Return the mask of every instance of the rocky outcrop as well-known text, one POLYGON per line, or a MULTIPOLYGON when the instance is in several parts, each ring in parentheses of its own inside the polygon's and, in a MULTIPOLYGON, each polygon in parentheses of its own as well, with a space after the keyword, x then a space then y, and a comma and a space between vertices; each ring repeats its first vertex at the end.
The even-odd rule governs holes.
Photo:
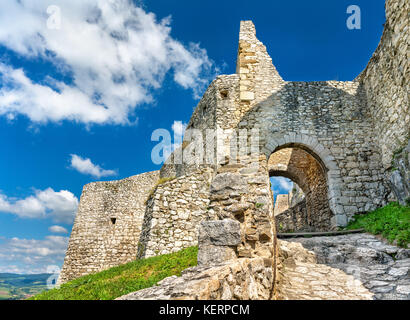
POLYGON ((391 300, 401 299, 410 300, 410 249, 405 249, 390 245, 370 234, 355 234, 329 237, 300 238, 292 240, 294 244, 303 245, 303 247, 314 252, 318 263, 329 266, 343 271, 362 283, 364 287, 374 294, 374 299, 393 299, 391 300))
POLYGON ((407 205, 410 200, 410 144, 410 140, 406 147, 399 151, 393 155, 392 166, 391 171, 387 175, 388 181, 391 188, 394 194, 401 205, 407 205))
POLYGON ((273 281, 273 274, 272 267, 269 260, 260 258, 249 259, 245 258, 231 261, 227 261, 223 264, 211 267, 195 267, 184 270, 181 277, 173 276, 160 281, 156 286, 138 291, 118 298, 118 300, 194 300, 267 300, 271 298, 273 281))

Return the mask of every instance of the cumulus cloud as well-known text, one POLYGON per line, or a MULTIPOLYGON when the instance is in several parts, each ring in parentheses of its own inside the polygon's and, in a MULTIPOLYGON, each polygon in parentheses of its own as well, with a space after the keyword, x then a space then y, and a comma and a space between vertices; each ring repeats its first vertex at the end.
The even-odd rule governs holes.
POLYGON ((0 243, 0 272, 27 273, 43 273, 47 272, 47 266, 52 265, 57 265, 61 267, 65 254, 68 243, 68 237, 58 236, 48 236, 41 240, 31 239, 26 239, 16 238, 7 239, 2 243, 0 243))
POLYGON ((293 188, 293 184, 292 180, 289 179, 284 177, 272 177, 271 179, 272 189, 275 195, 276 194, 283 193, 287 193, 293 188))
POLYGON ((67 229, 61 226, 57 225, 53 225, 48 228, 49 231, 53 233, 61 233, 66 234, 68 233, 67 229))
POLYGON ((277 179, 281 188, 290 191, 292 189, 293 185, 293 184, 292 180, 282 177, 278 177, 277 179))
POLYGON ((214 68, 204 49, 193 43, 186 45, 171 37, 170 17, 158 21, 154 13, 149 13, 138 7, 130 0, 84 0, 80 1, 62 0, 57 2, 61 23, 57 28, 47 28, 48 22, 53 16, 49 17, 47 11, 48 5, 54 5, 55 1, 37 0, 11 0, 0 2, 0 44, 15 52, 21 56, 32 60, 41 59, 50 63, 60 72, 72 80, 64 82, 51 74, 44 79, 36 81, 29 77, 27 70, 16 68, 4 62, 0 62, 0 114, 12 119, 19 114, 27 116, 32 122, 41 123, 68 120, 84 123, 103 123, 125 124, 130 123, 137 105, 153 102, 152 91, 160 87, 167 73, 171 73, 175 82, 184 88, 192 90, 196 98, 209 81, 214 68))
POLYGON ((56 192, 51 188, 44 190, 36 190, 34 195, 21 199, 9 198, 5 195, 0 193, 0 212, 11 213, 16 215, 21 218, 49 218, 58 223, 62 223, 71 224, 74 220, 78 205, 78 200, 73 193, 63 190, 56 192))
POLYGON ((79 172, 83 174, 87 174, 91 175, 96 178, 101 178, 101 177, 117 175, 117 172, 114 170, 107 170, 103 169, 98 165, 93 164, 91 160, 88 158, 83 158, 77 155, 73 154, 71 154, 71 167, 79 172))

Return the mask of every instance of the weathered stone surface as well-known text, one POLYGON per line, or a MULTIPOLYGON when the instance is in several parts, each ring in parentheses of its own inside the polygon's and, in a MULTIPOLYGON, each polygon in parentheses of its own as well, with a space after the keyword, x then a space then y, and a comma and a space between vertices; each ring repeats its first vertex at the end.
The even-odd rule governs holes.
POLYGON ((240 174, 226 172, 228 173, 221 173, 216 175, 212 182, 211 189, 211 193, 229 193, 232 191, 243 192, 247 192, 247 183, 240 174))
POLYGON ((118 300, 193 300, 249 300, 266 300, 271 298, 273 283, 273 279, 272 266, 265 267, 264 259, 260 258, 253 259, 240 259, 226 262, 222 265, 213 267, 195 267, 184 270, 181 277, 172 276, 163 280, 156 286, 125 295, 117 299, 118 300))
POLYGON ((240 223, 231 219, 223 219, 225 220, 207 221, 200 222, 199 231, 199 236, 198 240, 199 244, 198 259, 198 265, 215 265, 236 258, 235 248, 241 241, 241 236, 240 223))
POLYGON ((237 257, 235 247, 225 246, 220 246, 208 244, 201 244, 200 242, 198 253, 198 266, 204 266, 217 265, 223 263, 228 260, 236 259, 237 257))
POLYGON ((145 209, 145 203, 151 189, 159 179, 159 172, 155 171, 134 176, 123 180, 106 182, 96 182, 88 184, 84 187, 74 225, 71 234, 63 266, 58 280, 60 284, 81 276, 99 271, 135 260, 145 209))
POLYGON ((204 244, 210 244, 218 246, 235 246, 239 244, 241 240, 240 222, 230 219, 226 219, 222 220, 210 221, 205 221, 201 222, 199 229, 199 243, 204 244))
POLYGON ((277 232, 281 232, 286 233, 284 232, 311 231, 315 230, 309 223, 306 205, 306 199, 304 199, 287 210, 284 211, 275 216, 276 224, 276 228, 277 232))
POLYGON ((382 37, 378 46, 365 70, 360 74, 356 80, 360 82, 366 94, 367 106, 370 115, 374 122, 375 129, 374 131, 375 139, 381 150, 382 160, 383 164, 386 169, 390 167, 393 154, 398 149, 403 146, 407 145, 409 137, 410 118, 409 105, 410 107, 409 96, 410 86, 408 81, 409 67, 408 57, 409 47, 409 29, 408 13, 410 9, 410 5, 408 1, 404 0, 387 0, 385 5, 386 11, 386 20, 382 37))
POLYGON ((140 239, 137 246, 138 247, 137 258, 144 258, 161 254, 171 253, 198 244, 198 226, 202 220, 213 218, 213 214, 208 210, 209 200, 209 186, 211 178, 211 169, 203 168, 196 171, 188 176, 181 176, 157 186, 148 200, 146 206, 140 239))
POLYGON ((410 249, 405 249, 390 245, 369 234, 353 234, 331 237, 301 238, 290 240, 295 243, 302 244, 304 248, 312 251, 316 256, 318 263, 342 270, 361 282, 370 292, 374 293, 374 299, 399 299, 410 300, 410 294, 405 292, 403 285, 410 285, 410 249))
POLYGON ((368 300, 373 298, 373 294, 369 290, 364 287, 360 281, 340 270, 317 262, 316 254, 302 247, 300 243, 290 242, 279 240, 279 258, 278 277, 276 286, 277 294, 277 299, 282 300, 368 300))
POLYGON ((387 173, 388 180, 391 188, 400 204, 405 206, 409 200, 410 202, 410 140, 406 147, 400 152, 394 155, 392 163, 393 165, 392 172, 387 173))

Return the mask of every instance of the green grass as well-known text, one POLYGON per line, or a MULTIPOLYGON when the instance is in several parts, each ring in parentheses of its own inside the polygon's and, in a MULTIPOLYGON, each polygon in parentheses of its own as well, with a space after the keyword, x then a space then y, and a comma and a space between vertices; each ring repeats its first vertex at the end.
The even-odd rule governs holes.
POLYGON ((164 278, 174 275, 180 276, 182 270, 197 265, 197 247, 191 247, 174 253, 138 260, 97 273, 81 277, 62 285, 59 289, 54 289, 44 292, 33 297, 30 299, 37 300, 111 300, 126 294, 145 288, 151 287, 164 278))
POLYGON ((356 215, 346 228, 349 229, 356 229, 363 228, 370 233, 380 235, 385 238, 391 243, 396 244, 402 247, 407 248, 410 241, 410 206, 400 206, 397 202, 393 202, 383 207, 364 215, 356 215))

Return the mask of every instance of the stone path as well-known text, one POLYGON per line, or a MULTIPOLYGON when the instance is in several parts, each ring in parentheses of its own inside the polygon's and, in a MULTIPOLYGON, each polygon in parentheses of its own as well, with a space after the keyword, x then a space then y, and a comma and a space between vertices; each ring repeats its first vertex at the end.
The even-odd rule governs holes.
MULTIPOLYGON (((373 235, 364 233, 359 234, 325 237, 301 238, 291 239, 290 241, 295 244, 300 243, 305 248, 313 252, 320 267, 316 266, 311 269, 302 270, 303 264, 299 263, 293 272, 307 272, 305 279, 310 279, 314 280, 311 274, 317 271, 321 272, 325 266, 340 270, 360 281, 373 295, 373 299, 393 300, 410 300, 410 249, 403 249, 389 244, 373 235)), ((326 275, 326 278, 330 281, 334 274, 330 272, 330 276, 326 275)))
POLYGON ((282 300, 369 300, 373 298, 373 294, 363 286, 361 282, 355 279, 341 270, 318 263, 315 254, 302 247, 302 244, 285 241, 279 241, 280 253, 280 264, 278 268, 277 299, 282 300))

